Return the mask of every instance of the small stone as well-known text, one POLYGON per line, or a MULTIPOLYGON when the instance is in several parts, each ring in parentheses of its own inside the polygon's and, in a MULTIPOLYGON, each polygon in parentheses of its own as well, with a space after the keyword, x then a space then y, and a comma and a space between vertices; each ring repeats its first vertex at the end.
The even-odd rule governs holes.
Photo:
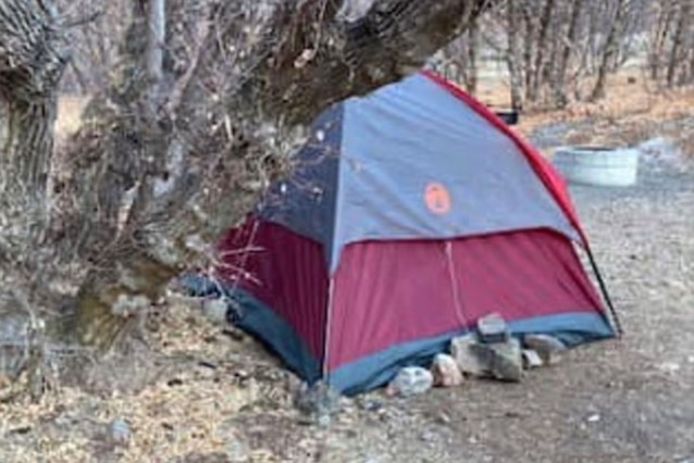
POLYGON ((680 370, 681 367, 680 364, 673 362, 664 362, 658 366, 658 369, 664 372, 672 374, 675 373, 680 370))
POLYGON ((451 355, 455 360, 460 370, 466 374, 479 377, 485 376, 489 373, 490 366, 482 361, 478 355, 477 356, 471 347, 479 343, 474 333, 452 339, 450 345, 450 349, 451 355))
POLYGON ((436 440, 436 436, 433 432, 426 430, 420 434, 420 440, 424 442, 431 443, 435 441, 436 440))
POLYGON ((331 416, 328 414, 323 414, 317 415, 317 422, 318 426, 325 428, 329 427, 331 423, 331 416))
POLYGON ((357 404, 359 408, 365 411, 372 412, 377 412, 382 409, 384 405, 382 401, 371 399, 363 399, 357 398, 357 404))
POLYGON ((537 352, 531 349, 523 349, 522 352, 523 362, 524 368, 529 369, 537 368, 543 366, 543 362, 542 359, 537 352))
POLYGON ((300 420, 306 423, 316 423, 322 426, 327 426, 330 422, 330 415, 337 413, 340 409, 341 402, 339 393, 321 380, 309 386, 304 384, 300 390, 295 393, 294 400, 294 404, 301 413, 300 420))
POLYGON ((522 356, 520 343, 517 339, 513 338, 504 343, 484 344, 476 344, 472 345, 472 350, 484 363, 490 365, 489 369, 491 376, 498 380, 516 382, 521 380, 523 371, 522 364, 522 356))
POLYGON ((601 418, 599 414, 593 414, 589 416, 586 421, 590 423, 594 423, 600 421, 601 418))
POLYGON ((559 354, 567 350, 566 346, 558 339, 550 335, 542 334, 528 334, 523 337, 523 342, 526 348, 534 350, 538 353, 544 364, 549 365, 557 363, 559 358, 559 354))
POLYGON ((213 299, 205 299, 202 303, 203 312, 207 319, 213 323, 218 324, 223 324, 227 321, 228 303, 224 298, 215 298, 213 299))
POLYGON ((434 358, 431 369, 431 372, 433 376, 434 386, 447 387, 452 387, 461 385, 464 379, 456 361, 452 356, 445 354, 437 354, 434 358))
POLYGON ((118 445, 127 445, 131 438, 132 434, 130 426, 125 420, 121 418, 117 418, 110 423, 109 428, 109 436, 114 443, 118 445))
POLYGON ((386 390, 387 395, 399 395, 405 397, 423 393, 429 390, 433 385, 434 378, 431 372, 425 368, 414 366, 402 368, 393 380, 389 384, 386 390))
POLYGON ((232 462, 239 463, 249 461, 250 457, 250 449, 246 443, 232 436, 232 438, 228 440, 225 450, 226 458, 232 462))
POLYGON ((506 342, 510 337, 510 333, 507 324, 501 315, 497 313, 493 313, 481 318, 477 321, 477 328, 481 341, 487 343, 506 342))

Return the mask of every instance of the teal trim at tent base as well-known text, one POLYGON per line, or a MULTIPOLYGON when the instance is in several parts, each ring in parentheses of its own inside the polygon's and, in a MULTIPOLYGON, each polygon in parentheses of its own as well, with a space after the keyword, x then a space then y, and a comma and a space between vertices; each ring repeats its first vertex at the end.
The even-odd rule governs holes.
MULTIPOLYGON (((379 387, 388 383, 402 367, 416 365, 428 367, 435 354, 448 351, 450 340, 455 337, 464 334, 469 331, 457 331, 436 337, 399 344, 345 365, 329 373, 328 382, 332 387, 346 395, 353 395, 379 387)), ((516 336, 528 333, 542 333, 555 336, 570 348, 581 344, 613 338, 615 333, 604 317, 596 313, 576 312, 531 318, 508 323, 510 330, 516 336)))
POLYGON ((180 284, 192 295, 198 297, 217 297, 226 296, 231 302, 227 314, 227 320, 232 324, 242 329, 252 335, 282 359, 288 368, 294 372, 308 383, 313 383, 321 378, 321 364, 310 352, 307 346, 293 328, 282 318, 266 305, 245 291, 240 289, 231 290, 225 286, 214 282, 205 277, 197 275, 187 275, 180 280, 180 284))
MULTIPOLYGON (((270 308, 247 292, 239 289, 233 291, 202 276, 190 275, 181 279, 181 284, 191 295, 213 297, 226 296, 232 301, 227 316, 229 322, 252 334, 279 356, 289 368, 310 384, 322 378, 321 362, 314 357, 293 328, 270 308)), ((428 366, 435 354, 448 351, 450 340, 466 332, 461 330, 434 337, 399 344, 344 365, 328 373, 327 382, 336 390, 345 395, 353 395, 385 385, 404 366, 417 365, 428 366)), ((573 312, 554 315, 530 318, 509 322, 509 327, 514 336, 530 333, 542 333, 554 336, 570 347, 615 337, 614 331, 604 316, 596 312, 573 312)))

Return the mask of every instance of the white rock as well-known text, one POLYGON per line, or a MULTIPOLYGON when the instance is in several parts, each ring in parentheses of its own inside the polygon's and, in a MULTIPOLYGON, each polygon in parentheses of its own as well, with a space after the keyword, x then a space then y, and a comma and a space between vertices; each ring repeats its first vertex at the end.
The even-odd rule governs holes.
POLYGON ((560 354, 568 349, 566 347, 558 338, 545 334, 528 334, 523 337, 523 342, 526 348, 534 350, 538 353, 543 362, 548 365, 557 363, 560 354))
POLYGON ((476 355, 481 359, 483 363, 489 365, 489 371, 492 377, 499 380, 517 382, 522 379, 523 369, 522 351, 520 343, 517 339, 511 338, 507 342, 501 343, 485 344, 481 343, 472 345, 471 348, 476 355))
POLYGON ((537 352, 531 349, 522 349, 523 364, 526 369, 538 368, 544 365, 542 359, 537 352))
POLYGON ((202 303, 202 310, 206 317, 212 322, 218 324, 223 324, 227 321, 228 303, 224 298, 214 298, 212 299, 205 299, 202 303))
POLYGON ((130 426, 125 420, 121 418, 117 418, 110 423, 109 428, 109 436, 114 443, 120 445, 126 445, 130 441, 132 433, 130 426))
POLYGON ((664 362, 658 366, 658 370, 659 369, 664 372, 669 373, 674 373, 680 370, 681 367, 680 364, 673 362, 664 362))
POLYGON ((459 368, 463 373, 479 377, 488 375, 490 368, 489 364, 485 364, 473 350, 473 346, 478 344, 477 338, 473 333, 468 335, 457 337, 452 340, 450 346, 451 355, 455 360, 459 368))
POLYGON ((509 339, 510 335, 507 324, 501 315, 497 313, 493 313, 480 318, 477 322, 477 328, 481 341, 486 343, 505 342, 509 339))
POLYGON ((463 383, 464 379, 456 361, 452 356, 445 354, 437 354, 434 358, 431 368, 431 372, 433 376, 434 386, 447 387, 459 386, 463 383))
POLYGON ((399 395, 405 397, 423 393, 432 388, 434 379, 432 373, 428 370, 421 367, 411 366, 401 369, 393 380, 389 384, 386 391, 389 395, 399 395))

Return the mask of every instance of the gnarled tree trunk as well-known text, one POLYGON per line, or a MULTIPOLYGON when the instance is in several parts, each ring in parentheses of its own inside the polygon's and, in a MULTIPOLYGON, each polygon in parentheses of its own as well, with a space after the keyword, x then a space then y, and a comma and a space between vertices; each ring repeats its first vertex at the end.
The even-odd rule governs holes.
MULTIPOLYGON (((129 320, 160 296, 171 278, 187 267, 210 263, 210 247, 220 234, 243 217, 279 166, 288 164, 288 155, 303 142, 308 124, 324 107, 350 96, 363 94, 417 70, 431 54, 459 33, 463 20, 479 13, 486 0, 443 0, 431 3, 414 0, 376 0, 360 18, 350 22, 338 16, 339 2, 329 0, 169 1, 166 5, 167 23, 163 61, 151 47, 163 36, 161 27, 151 32, 146 13, 137 14, 122 47, 120 63, 110 89, 91 103, 83 127, 64 152, 55 181, 55 206, 43 220, 43 200, 52 149, 51 131, 55 110, 55 88, 66 60, 59 21, 46 0, 0 0, 0 88, 8 117, 3 118, 3 159, 18 176, 22 196, 28 198, 19 210, 36 211, 35 234, 21 239, 25 250, 8 247, 0 240, 0 260, 3 267, 25 256, 46 256, 38 273, 36 260, 17 278, 28 306, 51 309, 57 280, 66 282, 60 295, 71 301, 56 331, 61 340, 108 348, 129 320), (152 99, 151 88, 155 60, 162 74, 156 76, 161 97, 152 99), (29 24, 30 30, 10 30, 13 23, 29 24), (27 14, 20 22, 15 15, 27 14)), ((3 189, 0 215, 7 224, 16 220, 15 210, 8 206, 19 190, 3 189)), ((158 0, 149 0, 151 24, 161 18, 158 0)), ((1 281, 4 289, 15 283, 1 281)))

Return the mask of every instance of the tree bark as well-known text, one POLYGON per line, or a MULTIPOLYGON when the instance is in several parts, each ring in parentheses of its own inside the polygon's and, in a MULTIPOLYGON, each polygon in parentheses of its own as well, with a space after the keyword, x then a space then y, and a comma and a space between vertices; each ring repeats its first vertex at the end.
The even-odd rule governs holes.
POLYGON ((524 82, 520 64, 521 60, 521 51, 519 45, 519 28, 522 23, 522 18, 517 5, 513 2, 507 2, 507 42, 506 61, 510 77, 510 84, 511 106, 513 110, 522 111, 524 106, 523 93, 524 82))
POLYGON ((556 107, 563 108, 568 104, 566 75, 567 76, 572 51, 577 42, 579 29, 579 21, 583 7, 584 0, 575 0, 572 5, 568 29, 559 60, 555 65, 554 82, 552 82, 554 103, 556 107))
POLYGON ((149 0, 148 7, 148 32, 147 55, 147 71, 150 79, 157 85, 163 77, 163 49, 165 45, 166 33, 166 4, 165 0, 149 0))
POLYGON ((601 56, 596 83, 591 94, 591 100, 594 101, 605 97, 605 89, 606 81, 609 70, 609 66, 618 52, 619 42, 619 38, 621 35, 625 19, 625 9, 628 0, 617 0, 615 16, 613 21, 611 22, 609 30, 601 56))
POLYGON ((47 223, 49 208, 47 189, 53 149, 53 127, 56 116, 56 100, 57 88, 68 58, 65 39, 58 28, 56 12, 40 1, 3 0, 0 4, 0 144, 2 150, 0 154, 0 273, 9 278, 21 267, 34 267, 38 264, 35 249, 43 235, 47 223))
POLYGON ((666 80, 668 87, 672 87, 676 82, 676 73, 682 61, 682 50, 684 47, 686 32, 691 21, 692 7, 690 1, 685 0, 679 3, 677 20, 676 24, 671 48, 669 53, 667 69, 666 80))
POLYGON ((478 21, 471 21, 467 34, 467 40, 465 50, 465 55, 466 71, 464 75, 465 79, 465 86, 468 92, 474 95, 477 91, 478 81, 478 62, 477 55, 480 43, 479 36, 479 26, 478 21))
MULTIPOLYGON (((56 116, 56 97, 58 85, 68 59, 65 37, 61 33, 56 12, 44 1, 1 0, 0 6, 0 324, 4 325, 4 337, 19 335, 14 339, 2 339, 10 345, 0 347, 4 354, 14 352, 17 356, 0 365, 0 376, 4 374, 12 377, 31 365, 42 366, 37 360, 36 339, 40 338, 41 325, 39 321, 49 310, 54 310, 59 301, 50 297, 49 290, 42 285, 44 275, 53 274, 51 254, 44 249, 51 205, 48 190, 53 148, 53 127, 56 116), (4 371, 7 365, 15 365, 10 371, 4 371), (17 327, 18 333, 11 333, 13 327, 17 327), (20 340, 20 332, 27 338, 20 340)), ((43 382, 38 380, 43 370, 39 368, 32 372, 32 387, 43 382)))
MULTIPOLYGON (((520 7, 522 14, 524 28, 523 35, 524 39, 523 56, 524 67, 523 65, 525 98, 527 100, 531 100, 531 89, 534 72, 533 59, 536 43, 534 17, 531 7, 526 1, 520 2, 520 7)), ((516 1, 508 3, 515 7, 516 1)))
POLYGON ((552 45, 548 41, 548 37, 552 21, 555 4, 555 0, 546 0, 543 7, 539 26, 539 31, 535 48, 535 57, 532 72, 532 78, 528 92, 528 99, 532 101, 537 101, 539 94, 539 89, 542 82, 542 76, 544 75, 545 59, 546 50, 552 45))

